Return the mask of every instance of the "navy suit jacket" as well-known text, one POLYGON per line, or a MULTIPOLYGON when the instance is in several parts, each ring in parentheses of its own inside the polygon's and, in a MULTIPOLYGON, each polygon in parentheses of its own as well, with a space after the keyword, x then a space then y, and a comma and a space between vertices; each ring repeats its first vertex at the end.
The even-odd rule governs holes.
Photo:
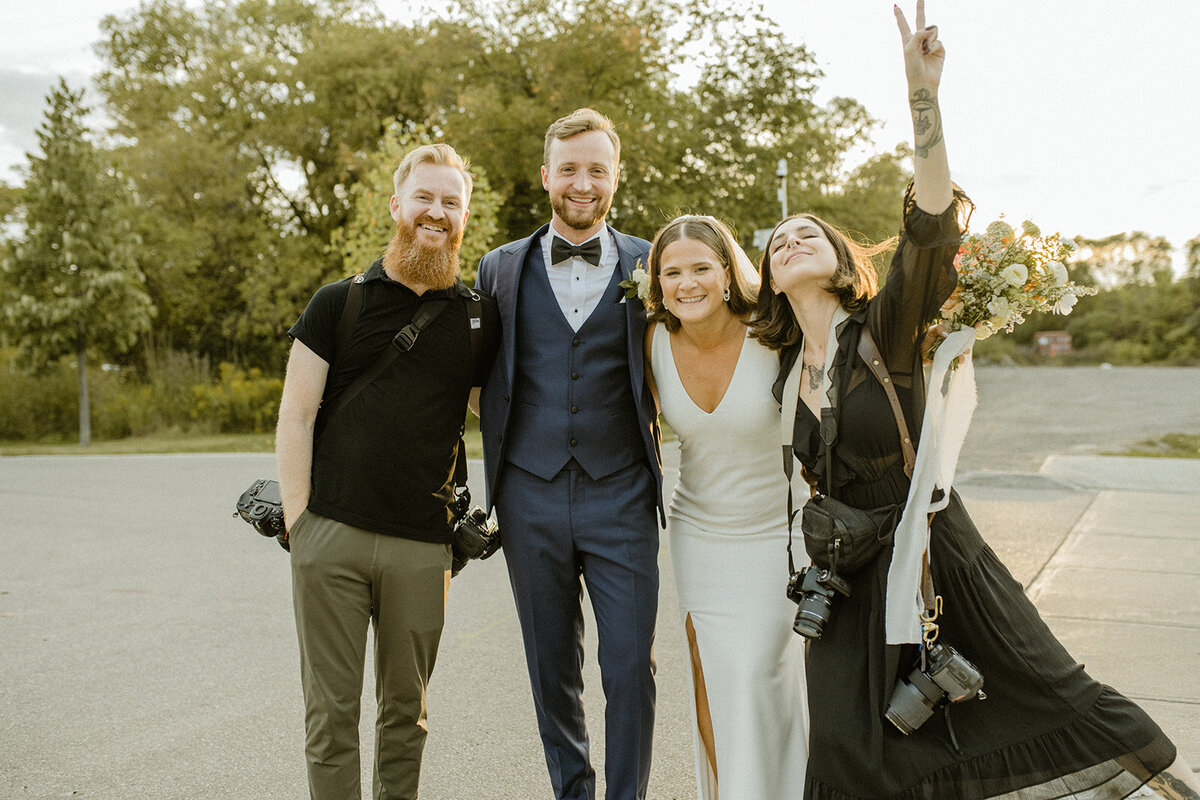
MULTIPOLYGON (((540 237, 546 234, 550 225, 545 225, 529 237, 508 243, 486 254, 479 264, 477 286, 497 300, 502 324, 501 349, 482 387, 480 402, 480 423, 484 450, 488 512, 493 508, 496 488, 505 455, 505 442, 511 405, 522 388, 514 385, 516 312, 521 273, 531 246, 540 246, 540 237)), ((632 392, 642 424, 640 430, 644 445, 647 463, 655 477, 659 520, 666 525, 662 500, 661 438, 656 405, 645 377, 643 344, 646 326, 646 313, 642 302, 634 298, 625 303, 627 326, 629 372, 632 392)), ((623 234, 608 226, 619 253, 618 270, 625 276, 630 276, 640 260, 645 264, 650 246, 648 241, 623 234)), ((562 313, 557 307, 544 309, 546 314, 562 313)))

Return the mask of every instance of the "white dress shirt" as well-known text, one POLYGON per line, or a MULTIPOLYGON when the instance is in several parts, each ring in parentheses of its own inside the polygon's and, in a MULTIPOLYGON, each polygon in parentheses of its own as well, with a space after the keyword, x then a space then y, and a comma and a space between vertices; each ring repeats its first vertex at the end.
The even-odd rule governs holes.
POLYGON ((574 331, 578 330, 598 305, 608 286, 619 260, 619 255, 612 236, 607 227, 602 228, 596 235, 601 242, 601 258, 599 266, 593 266, 581 257, 573 257, 556 264, 551 264, 551 246, 555 235, 553 223, 541 242, 549 282, 564 316, 574 331))

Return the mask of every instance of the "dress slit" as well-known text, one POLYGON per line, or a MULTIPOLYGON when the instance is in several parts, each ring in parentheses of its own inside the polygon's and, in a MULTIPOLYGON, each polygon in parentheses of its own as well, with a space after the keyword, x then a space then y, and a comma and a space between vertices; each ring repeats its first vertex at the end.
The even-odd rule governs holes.
POLYGON ((685 625, 688 641, 694 687, 697 730, 702 750, 707 757, 708 767, 712 780, 712 796, 714 800, 718 797, 717 764, 716 759, 715 740, 700 652, 690 612, 686 617, 685 625))

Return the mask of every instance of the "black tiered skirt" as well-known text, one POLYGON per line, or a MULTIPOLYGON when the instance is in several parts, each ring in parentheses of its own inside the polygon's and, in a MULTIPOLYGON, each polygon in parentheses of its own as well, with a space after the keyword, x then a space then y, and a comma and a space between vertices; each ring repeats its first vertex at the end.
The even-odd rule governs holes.
POLYGON ((1055 638, 1017 582, 982 539, 955 493, 948 507, 934 516, 931 562, 936 590, 944 600, 938 640, 951 645, 983 672, 986 697, 948 705, 910 735, 901 734, 884 716, 897 677, 909 673, 919 653, 914 645, 885 645, 885 591, 890 549, 851 577, 852 596, 838 598, 823 637, 810 643, 807 660, 811 730, 806 800, 860 800, 871 798, 950 800, 1045 800, 1074 797, 1103 800, 1125 797, 1176 760, 1176 748, 1144 711, 1116 691, 1093 680, 1055 638))

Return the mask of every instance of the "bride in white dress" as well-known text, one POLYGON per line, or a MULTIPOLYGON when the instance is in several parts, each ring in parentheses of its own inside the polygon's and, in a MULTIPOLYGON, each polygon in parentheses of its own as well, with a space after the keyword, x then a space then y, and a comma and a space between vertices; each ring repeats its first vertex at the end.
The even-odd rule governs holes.
POLYGON ((662 415, 680 440, 680 476, 670 504, 668 536, 680 612, 690 647, 698 796, 705 800, 730 800, 777 800, 802 797, 807 753, 807 709, 802 638, 791 631, 796 606, 784 596, 787 583, 786 485, 781 466, 779 409, 770 391, 780 369, 777 355, 749 337, 746 323, 754 306, 758 278, 750 262, 724 225, 712 217, 680 216, 657 233, 650 256, 649 326, 645 352, 662 415))

